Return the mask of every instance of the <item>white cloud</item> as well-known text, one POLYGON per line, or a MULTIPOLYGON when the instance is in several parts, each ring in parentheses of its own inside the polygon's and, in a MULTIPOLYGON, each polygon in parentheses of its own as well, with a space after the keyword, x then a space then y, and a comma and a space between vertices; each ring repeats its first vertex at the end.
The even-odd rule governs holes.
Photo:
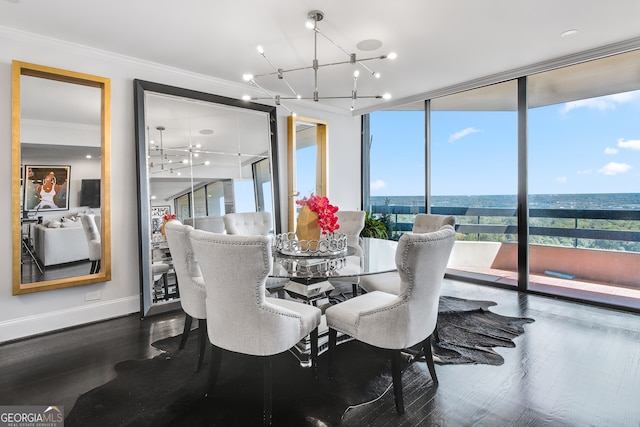
POLYGON ((387 186, 387 183, 382 180, 375 180, 377 181, 372 181, 370 184, 370 189, 373 190, 377 190, 388 187, 387 186))
POLYGON ((480 132, 479 130, 471 127, 464 129, 455 133, 449 137, 449 141, 447 142, 451 143, 468 135, 474 133, 480 132))
POLYGON ((587 169, 585 170, 581 170, 576 173, 580 174, 588 174, 592 173, 593 170, 591 169, 587 169))
POLYGON ((616 109, 617 105, 637 100, 640 96, 640 94, 636 91, 634 92, 620 93, 611 95, 569 102, 565 103, 561 109, 561 113, 567 113, 574 109, 581 108, 586 108, 600 110, 612 110, 616 109))
POLYGON ((621 139, 618 139, 618 147, 623 148, 627 148, 632 150, 636 150, 640 151, 640 140, 629 140, 625 141, 623 138, 619 138, 621 139))
POLYGON ((618 153, 619 151, 619 149, 614 148, 610 147, 606 147, 604 151, 605 154, 609 155, 613 155, 618 153))
POLYGON ((600 169, 597 171, 605 175, 615 175, 626 172, 632 168, 630 165, 624 163, 610 162, 600 169))
POLYGON ((565 176, 559 176, 561 177, 556 177, 556 182, 562 183, 566 183, 568 180, 569 179, 565 176))

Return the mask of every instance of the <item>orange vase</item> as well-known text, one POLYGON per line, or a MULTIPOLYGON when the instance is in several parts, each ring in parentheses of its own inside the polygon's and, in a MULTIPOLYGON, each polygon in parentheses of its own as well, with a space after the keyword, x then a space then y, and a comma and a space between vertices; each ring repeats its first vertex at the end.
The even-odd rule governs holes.
POLYGON ((296 229, 296 234, 299 240, 320 240, 321 229, 317 222, 319 218, 317 213, 310 210, 308 206, 304 205, 299 211, 296 229))
POLYGON ((173 219, 166 221, 163 222, 163 223, 160 231, 164 239, 165 240, 166 240, 165 227, 165 226, 169 221, 173 221, 173 219))

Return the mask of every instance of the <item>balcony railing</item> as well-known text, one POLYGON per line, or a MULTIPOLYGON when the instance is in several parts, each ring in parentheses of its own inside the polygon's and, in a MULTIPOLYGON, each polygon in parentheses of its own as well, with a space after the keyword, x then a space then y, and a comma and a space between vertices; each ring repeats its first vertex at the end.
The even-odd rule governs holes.
MULTIPOLYGON (((529 209, 530 224, 532 218, 563 219, 573 220, 570 228, 566 222, 563 227, 529 225, 529 236, 542 236, 574 239, 573 247, 577 246, 578 239, 588 239, 608 241, 635 242, 640 249, 640 210, 589 210, 567 209, 529 209), (632 229, 615 229, 581 228, 581 220, 632 221, 632 229)), ((479 234, 500 235, 517 235, 517 209, 460 207, 431 207, 431 213, 443 215, 452 215, 457 217, 456 232, 467 235, 479 234), (504 222, 496 224, 488 218, 505 218, 504 222)), ((401 215, 413 215, 426 212, 424 207, 392 205, 374 205, 371 209, 372 213, 381 215, 390 214, 393 225, 393 231, 405 232, 412 230, 412 222, 403 221, 401 215)))
MULTIPOLYGON (((529 289, 536 291, 640 311, 640 210, 529 209, 529 289)), ((517 209, 454 207, 432 207, 430 213, 455 216, 458 238, 450 259, 447 271, 451 277, 466 278, 511 286, 518 285, 517 209)), ((400 233, 412 230, 413 216, 426 210, 415 206, 385 205, 371 207, 372 214, 385 215, 396 239, 400 233)))

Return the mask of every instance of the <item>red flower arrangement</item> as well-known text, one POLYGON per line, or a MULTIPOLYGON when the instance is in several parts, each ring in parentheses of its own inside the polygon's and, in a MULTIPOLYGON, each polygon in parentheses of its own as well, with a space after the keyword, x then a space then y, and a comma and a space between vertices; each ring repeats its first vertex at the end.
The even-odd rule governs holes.
POLYGON ((318 196, 312 193, 309 197, 304 197, 296 201, 296 204, 302 206, 308 206, 310 210, 316 212, 319 218, 317 222, 322 230, 322 234, 327 234, 327 232, 333 232, 339 229, 338 219, 334 214, 339 210, 337 206, 330 204, 329 199, 325 196, 318 196))
POLYGON ((166 222, 168 221, 177 219, 177 218, 176 214, 167 214, 163 215, 163 221, 166 222))

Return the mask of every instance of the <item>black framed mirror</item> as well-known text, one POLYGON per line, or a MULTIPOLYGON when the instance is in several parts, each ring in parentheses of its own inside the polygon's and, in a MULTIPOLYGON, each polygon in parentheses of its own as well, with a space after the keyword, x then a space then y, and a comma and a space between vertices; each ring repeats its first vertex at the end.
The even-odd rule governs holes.
POLYGON ((280 201, 279 192, 276 107, 270 106, 142 80, 134 80, 134 93, 137 168, 139 237, 141 317, 179 308, 179 295, 175 275, 160 273, 155 267, 162 263, 170 265, 170 254, 162 232, 163 216, 174 214, 177 220, 192 222, 197 229, 199 221, 233 212, 264 211, 272 213, 274 233, 280 233, 280 201))

